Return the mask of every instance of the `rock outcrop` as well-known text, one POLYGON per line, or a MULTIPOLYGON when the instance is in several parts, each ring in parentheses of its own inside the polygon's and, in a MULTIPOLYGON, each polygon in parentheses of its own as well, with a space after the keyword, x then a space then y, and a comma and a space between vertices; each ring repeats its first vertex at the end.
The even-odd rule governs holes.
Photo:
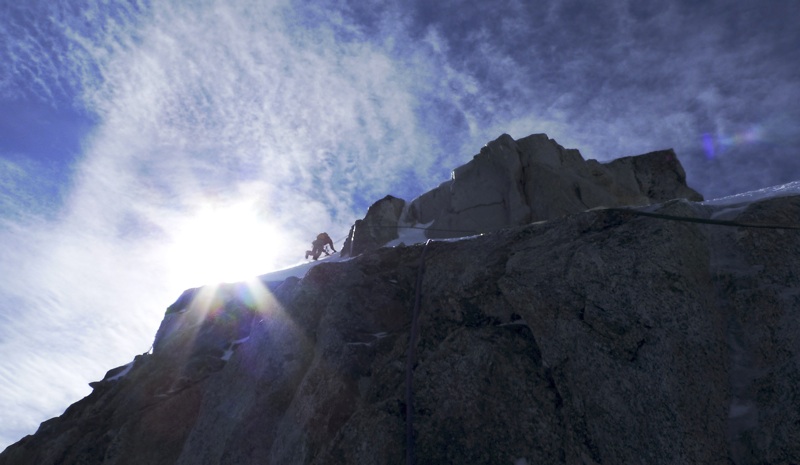
POLYGON ((686 185, 685 173, 673 150, 665 150, 619 159, 603 164, 593 160, 584 160, 578 150, 564 148, 544 134, 535 134, 516 141, 510 135, 504 134, 482 148, 471 161, 453 171, 451 179, 410 202, 401 217, 397 210, 404 201, 393 197, 391 214, 385 213, 387 199, 376 202, 363 220, 356 221, 343 252, 353 255, 377 248, 397 237, 394 228, 419 224, 428 225, 427 236, 433 238, 461 237, 553 218, 602 206, 609 207, 658 203, 678 198, 700 201, 702 196, 686 185))
POLYGON ((407 202, 402 199, 389 195, 370 206, 364 220, 356 220, 349 232, 341 251, 344 256, 355 256, 370 250, 374 250, 399 237, 396 227, 407 202))
MULTIPOLYGON (((261 285, 198 289, 166 315, 153 353, 139 356, 122 377, 119 370, 96 385, 93 393, 0 454, 0 464, 328 464, 333 463, 402 464, 410 447, 419 463, 678 464, 800 464, 800 273, 800 234, 796 231, 709 225, 636 216, 618 211, 596 209, 461 240, 430 242, 422 262, 424 245, 384 248, 340 263, 320 263, 303 278, 261 285), (409 377, 407 356, 417 291, 420 295, 416 356, 409 377), (409 422, 414 433, 410 442, 404 431, 409 422), (422 269, 421 288, 415 285, 422 269)), ((784 197, 733 207, 710 207, 678 199, 648 209, 665 214, 756 223, 794 224, 800 216, 800 197, 784 197)), ((668 190, 662 180, 631 180, 655 193, 668 190)))

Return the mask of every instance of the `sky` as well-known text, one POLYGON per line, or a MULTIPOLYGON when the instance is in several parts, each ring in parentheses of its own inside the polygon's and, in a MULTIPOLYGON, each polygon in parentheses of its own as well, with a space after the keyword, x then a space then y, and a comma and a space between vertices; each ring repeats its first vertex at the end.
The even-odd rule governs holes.
POLYGON ((242 279, 298 264, 316 233, 327 230, 339 247, 353 221, 364 216, 369 205, 388 194, 410 200, 449 178, 452 169, 469 161, 484 144, 506 132, 517 139, 539 132, 600 162, 673 147, 687 173, 688 184, 709 199, 800 180, 800 4, 795 0, 680 1, 612 0, 607 2, 511 0, 478 1, 378 0, 0 0, 0 449, 16 441, 90 392, 87 384, 149 349, 165 310, 186 288, 242 279))

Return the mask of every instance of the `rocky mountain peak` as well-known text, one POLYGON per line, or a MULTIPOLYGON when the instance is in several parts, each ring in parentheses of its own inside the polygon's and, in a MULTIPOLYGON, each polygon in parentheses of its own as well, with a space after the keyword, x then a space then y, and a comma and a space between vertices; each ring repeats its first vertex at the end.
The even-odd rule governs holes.
POLYGON ((404 464, 408 455, 421 464, 462 463, 508 464, 695 463, 729 465, 800 463, 800 414, 795 401, 800 395, 800 235, 795 224, 800 215, 800 195, 733 203, 698 203, 672 151, 661 151, 600 165, 539 135, 517 141, 502 135, 440 187, 409 203, 389 196, 376 203, 353 232, 351 247, 365 246, 353 259, 320 262, 301 277, 189 289, 168 307, 151 352, 107 373, 90 395, 0 454, 0 465, 255 464, 404 464), (382 226, 388 220, 502 228, 479 235, 369 250, 391 237, 382 226), (585 209, 594 202, 627 199, 642 207, 585 209), (468 209, 455 209, 480 199, 461 190, 467 186, 482 188, 490 200, 468 209), (542 198, 530 179, 567 190, 542 198), (546 213, 554 216, 517 226, 507 221, 546 213), (469 212, 486 206, 484 221, 469 212), (685 197, 660 201, 670 193, 685 197), (545 198, 554 205, 538 205, 545 198))
POLYGON ((398 237, 395 228, 425 225, 427 236, 431 238, 462 237, 554 218, 598 207, 608 207, 646 205, 678 198, 701 201, 703 196, 687 186, 685 173, 674 151, 670 149, 619 159, 606 163, 584 159, 578 150, 564 148, 545 134, 535 134, 516 141, 507 133, 486 144, 468 163, 452 170, 452 178, 409 202, 390 196, 375 203, 364 218, 355 223, 343 248, 343 254, 357 255, 366 250, 373 250, 398 237))

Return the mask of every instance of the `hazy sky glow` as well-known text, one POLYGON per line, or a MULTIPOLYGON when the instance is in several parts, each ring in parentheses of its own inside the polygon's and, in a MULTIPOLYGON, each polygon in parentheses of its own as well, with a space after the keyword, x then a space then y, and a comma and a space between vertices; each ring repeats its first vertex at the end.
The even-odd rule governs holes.
POLYGON ((184 289, 219 280, 240 279, 298 263, 314 235, 324 229, 340 240, 371 203, 389 193, 409 200, 448 178, 451 169, 468 161, 483 144, 505 132, 516 138, 543 132, 565 146, 602 161, 671 147, 677 151, 693 187, 712 198, 800 179, 800 31, 800 5, 795 0, 675 2, 633 0, 608 2, 498 0, 494 2, 223 0, 174 1, 0 0, 0 319, 0 448, 16 441, 91 391, 87 384, 149 349, 164 310, 184 289))

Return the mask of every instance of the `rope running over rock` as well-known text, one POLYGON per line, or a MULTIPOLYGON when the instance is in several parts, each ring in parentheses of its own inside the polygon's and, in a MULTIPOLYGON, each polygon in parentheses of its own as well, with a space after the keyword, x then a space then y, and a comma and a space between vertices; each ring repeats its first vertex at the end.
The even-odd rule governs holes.
MULTIPOLYGON (((735 227, 770 229, 800 230, 800 225, 787 225, 762 223, 746 223, 733 221, 671 215, 641 211, 628 208, 607 208, 594 211, 610 211, 623 213, 672 221, 676 221, 735 227)), ((424 230, 463 233, 481 234, 481 232, 473 230, 444 229, 417 227, 417 226, 373 225, 372 228, 420 229, 424 230)))
POLYGON ((426 242, 421 255, 415 287, 415 297, 407 355, 406 378, 406 440, 407 444, 406 453, 406 461, 407 465, 413 465, 415 462, 413 428, 413 374, 415 359, 415 348, 418 336, 419 328, 419 322, 418 322, 421 298, 421 290, 423 278, 425 262, 425 256, 429 245, 432 241, 429 238, 426 242))

